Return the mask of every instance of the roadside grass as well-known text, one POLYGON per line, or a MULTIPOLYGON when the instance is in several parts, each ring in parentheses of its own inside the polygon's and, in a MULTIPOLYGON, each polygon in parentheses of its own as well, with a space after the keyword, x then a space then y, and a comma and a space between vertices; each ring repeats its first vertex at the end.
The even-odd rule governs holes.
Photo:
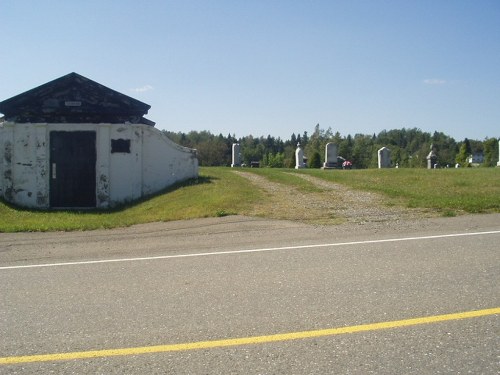
MULTIPOLYGON (((144 223, 231 215, 236 214, 248 215, 256 204, 267 207, 274 207, 271 198, 264 191, 253 185, 245 178, 238 175, 230 168, 224 167, 200 168, 200 177, 172 187, 157 195, 129 204, 109 210, 65 211, 47 211, 23 209, 15 207, 0 201, 0 232, 37 231, 67 231, 100 229, 122 227, 144 223)), ((345 170, 293 169, 250 168, 243 171, 258 174, 272 181, 291 186, 304 193, 314 193, 324 191, 310 182, 300 178, 297 174, 304 173, 333 182, 343 184, 353 189, 377 192, 392 198, 391 203, 413 208, 420 208, 434 210, 443 216, 454 216, 464 213, 500 212, 500 168, 474 168, 429 170, 425 169, 397 169, 345 170)))
POLYGON ((500 212, 500 168, 486 168, 438 169, 434 170, 393 168, 394 169, 344 170, 301 170, 297 173, 306 173, 326 180, 343 184, 355 189, 377 192, 395 199, 402 204, 411 208, 424 208, 437 210, 444 216, 454 216, 460 213, 477 213, 500 212))
POLYGON ((200 168, 200 175, 198 179, 190 180, 172 187, 157 195, 143 199, 140 201, 109 210, 49 211, 23 209, 9 205, 0 200, 0 232, 39 231, 77 231, 123 227, 144 223, 221 216, 245 212, 257 200, 262 198, 262 193, 248 184, 247 180, 233 173, 227 168, 200 168))

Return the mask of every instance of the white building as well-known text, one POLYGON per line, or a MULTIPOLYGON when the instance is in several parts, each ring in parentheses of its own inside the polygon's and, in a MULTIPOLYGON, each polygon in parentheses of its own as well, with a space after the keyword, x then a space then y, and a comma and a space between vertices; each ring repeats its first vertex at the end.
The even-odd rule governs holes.
POLYGON ((479 153, 475 153, 469 156, 467 160, 469 164, 479 164, 483 163, 484 159, 484 156, 482 152, 477 152, 479 153))
POLYGON ((16 205, 34 208, 104 208, 127 202, 156 193, 177 182, 198 176, 198 162, 195 150, 179 146, 171 141, 148 120, 144 118, 150 106, 75 73, 72 73, 4 101, 0 103, 0 112, 5 115, 0 121, 0 197, 16 205))

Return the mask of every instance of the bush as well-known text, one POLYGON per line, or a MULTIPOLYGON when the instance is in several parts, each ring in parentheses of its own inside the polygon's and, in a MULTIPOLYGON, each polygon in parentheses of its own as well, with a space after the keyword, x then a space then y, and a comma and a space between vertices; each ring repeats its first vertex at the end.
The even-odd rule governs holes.
POLYGON ((321 166, 321 157, 319 153, 320 152, 314 152, 309 162, 309 167, 312 168, 320 168, 321 166))

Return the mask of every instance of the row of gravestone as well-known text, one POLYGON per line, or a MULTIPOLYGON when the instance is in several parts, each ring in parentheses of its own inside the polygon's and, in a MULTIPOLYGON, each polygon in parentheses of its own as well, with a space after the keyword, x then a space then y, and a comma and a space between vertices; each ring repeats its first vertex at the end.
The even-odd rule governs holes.
MULTIPOLYGON (((328 143, 325 148, 325 161, 323 165, 323 169, 334 169, 339 168, 338 162, 339 158, 337 150, 339 149, 336 143, 328 143)), ((391 151, 387 147, 383 147, 378 150, 378 168, 391 168, 391 151)), ((241 148, 240 144, 236 143, 232 145, 232 167, 236 167, 241 166, 241 148)), ((432 169, 437 167, 437 154, 435 146, 431 145, 429 154, 427 156, 427 168, 432 169)), ((304 153, 298 142, 295 154, 296 163, 295 168, 298 169, 305 167, 304 158, 304 153)), ((499 143, 499 160, 497 164, 500 168, 500 140, 499 143)), ((399 167, 397 163, 395 167, 399 167)))

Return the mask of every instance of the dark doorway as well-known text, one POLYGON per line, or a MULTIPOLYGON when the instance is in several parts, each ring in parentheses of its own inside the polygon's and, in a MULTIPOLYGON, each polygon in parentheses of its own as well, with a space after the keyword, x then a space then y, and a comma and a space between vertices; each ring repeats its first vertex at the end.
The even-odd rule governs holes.
POLYGON ((76 131, 72 132, 60 131, 52 131, 50 134, 50 207, 96 207, 96 133, 93 131, 76 131))

